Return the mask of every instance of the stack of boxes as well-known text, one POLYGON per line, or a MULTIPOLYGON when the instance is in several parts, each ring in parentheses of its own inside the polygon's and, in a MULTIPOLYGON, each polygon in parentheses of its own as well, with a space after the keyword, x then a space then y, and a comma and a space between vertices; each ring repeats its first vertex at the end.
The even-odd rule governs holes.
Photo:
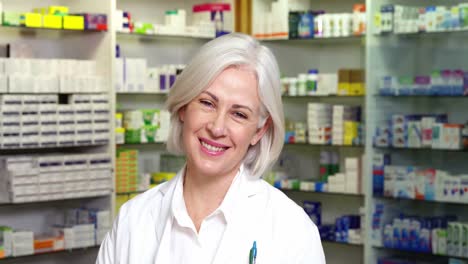
POLYGON ((322 209, 321 202, 307 201, 303 201, 303 207, 306 213, 315 225, 320 226, 322 225, 321 221, 322 209))
POLYGON ((34 254, 33 232, 27 231, 16 231, 11 228, 7 226, 0 226, 0 258, 11 257, 15 257, 29 255, 34 254))
POLYGON ((153 93, 167 93, 174 83, 178 74, 184 69, 185 65, 164 65, 157 67, 148 67, 146 59, 132 58, 116 58, 116 66, 115 79, 117 80, 115 86, 117 92, 126 92, 130 93, 134 92, 153 93))
POLYGON ((33 9, 33 12, 21 13, 9 12, 5 11, 4 14, 3 25, 12 26, 16 26, 35 27, 39 28, 42 27, 46 28, 59 29, 63 28, 63 16, 68 15, 68 7, 60 6, 51 6, 47 8, 37 8, 33 9))
POLYGON ((392 32, 398 34, 403 34, 423 32, 438 32, 463 30, 468 28, 468 3, 461 3, 454 6, 408 6, 388 4, 380 6, 380 12, 375 12, 375 34, 389 33, 392 32))
MULTIPOLYGON (((186 11, 182 9, 176 9, 174 10, 167 10, 165 13, 165 28, 163 29, 167 29, 169 33, 170 32, 176 32, 183 35, 186 28, 186 20, 187 14, 186 16, 186 11)), ((165 34, 164 32, 161 33, 165 34)))
POLYGON ((73 242, 69 243, 68 244, 66 239, 65 242, 65 247, 66 249, 77 248, 84 248, 96 245, 95 242, 95 234, 94 225, 92 224, 77 224, 79 225, 75 225, 72 227, 73 237, 73 242), (70 244, 74 246, 70 247, 69 246, 70 244))
POLYGON ((361 120, 360 115, 360 107, 347 106, 341 105, 333 105, 332 140, 332 145, 358 145, 363 143, 358 139, 362 138, 360 135, 360 125, 359 121, 361 120))
POLYGON ((138 190, 138 151, 136 150, 118 149, 117 154, 117 158, 116 162, 117 166, 116 171, 116 193, 134 192, 138 190))
POLYGON ((69 14, 69 8, 65 6, 51 6, 43 8, 34 8, 32 12, 21 13, 4 11, 2 24, 6 26, 21 26, 35 28, 65 29, 74 30, 98 30, 103 31, 107 30, 107 16, 104 14, 91 14, 87 13, 81 14, 69 14))
POLYGON ((116 11, 116 32, 130 33, 134 32, 139 34, 158 35, 175 35, 199 37, 213 38, 227 33, 233 30, 233 26, 230 22, 232 16, 230 12, 231 8, 229 3, 205 3, 192 6, 192 25, 187 25, 187 10, 181 9, 167 10, 164 15, 164 24, 158 24, 139 21, 132 22, 132 17, 130 13, 125 11, 119 10, 116 11))
POLYGON ((328 182, 328 177, 335 174, 339 172, 339 155, 337 152, 333 152, 321 151, 320 154, 320 173, 319 171, 320 176, 320 180, 323 182, 328 182))
POLYGON ((328 191, 330 192, 359 194, 362 193, 362 162, 361 158, 345 158, 345 168, 344 172, 335 174, 328 177, 328 191))
POLYGON ((326 145, 331 143, 332 125, 332 105, 328 104, 320 103, 308 103, 308 111, 307 109, 308 122, 307 120, 309 133, 308 142, 311 144, 322 144, 326 145))
POLYGON ((365 94, 365 71, 362 69, 340 69, 338 73, 338 95, 357 96, 365 94))
POLYGON ((21 256, 30 255, 34 254, 34 233, 31 231, 14 231, 12 237, 12 256, 15 257, 21 256))
POLYGON ((372 182, 373 186, 373 194, 377 196, 383 196, 384 194, 384 172, 385 166, 389 165, 391 163, 390 159, 390 155, 386 154, 374 154, 373 159, 372 167, 373 173, 372 171, 373 178, 372 182))
MULTIPOLYGON (((356 244, 363 244, 363 232, 364 226, 362 222, 364 218, 363 215, 345 215, 335 219, 335 224, 328 224, 318 225, 320 236, 322 241, 331 241, 343 243, 356 244)), ((360 211, 364 210, 360 207, 360 211)))
POLYGON ((381 238, 376 243, 388 248, 394 248, 399 250, 408 251, 430 253, 437 255, 451 256, 456 257, 467 257, 468 243, 467 239, 465 235, 468 230, 468 224, 463 222, 456 221, 457 217, 448 215, 433 217, 421 217, 407 216, 400 213, 398 217, 389 218, 389 224, 377 226, 374 231, 376 238, 381 238))
POLYGON ((296 77, 284 77, 281 79, 282 87, 282 94, 290 96, 327 96, 331 95, 346 96, 361 96, 365 94, 365 78, 364 70, 359 69, 349 70, 339 70, 339 73, 318 73, 317 69, 312 69, 307 73, 301 73, 296 77))
POLYGON ((458 175, 454 175, 446 171, 431 168, 427 168, 412 166, 398 166, 390 164, 390 156, 381 154, 374 157, 373 172, 373 191, 374 195, 391 197, 408 199, 425 200, 431 200, 458 203, 468 203, 468 175, 464 174, 458 175))
POLYGON ((363 145, 364 141, 364 136, 363 134, 364 130, 362 124, 358 121, 345 121, 344 124, 344 143, 342 143, 346 146, 353 145, 363 145))
POLYGON ((128 143, 139 143, 162 142, 168 141, 167 140, 169 133, 170 114, 167 110, 151 109, 144 109, 140 110, 126 111, 124 114, 125 142, 128 143))
POLYGON ((429 75, 405 76, 385 76, 381 77, 380 81, 379 94, 386 96, 423 96, 427 95, 434 96, 463 96, 468 94, 468 72, 462 69, 445 69, 441 70, 435 70, 429 75))
POLYGON ((350 193, 362 193, 362 187, 361 189, 362 183, 362 159, 360 158, 346 158, 345 161, 345 173, 346 183, 345 192, 350 193))
POLYGON ((90 223, 93 223, 95 228, 96 235, 95 239, 95 243, 96 245, 100 245, 104 239, 107 233, 111 228, 111 216, 110 211, 90 210, 89 211, 89 215, 90 223))
POLYGON ((193 14, 192 21, 192 27, 189 27, 188 30, 194 30, 193 34, 198 35, 209 36, 213 36, 213 32, 216 37, 226 34, 230 33, 233 28, 233 26, 230 22, 232 18, 231 12, 231 7, 229 3, 203 3, 205 4, 194 5, 192 9, 193 14), (214 32, 212 31, 214 28, 214 32))
POLYGON ((467 127, 463 124, 447 123, 448 118, 446 114, 419 114, 415 115, 392 115, 391 121, 377 127, 374 139, 374 145, 380 147, 413 148, 425 148, 442 149, 459 150, 464 148, 464 131, 467 127))
POLYGON ((96 65, 96 61, 86 60, 58 59, 34 59, 14 58, 0 59, 0 92, 7 93, 42 93, 46 94, 57 93, 88 93, 107 92, 107 88, 104 79, 97 75, 96 65))
POLYGON ((37 201, 57 200, 81 197, 90 197, 108 194, 112 188, 111 179, 111 158, 106 154, 82 154, 72 155, 68 154, 64 155, 58 155, 9 157, 5 156, 0 159, 2 174, 6 176, 0 183, 0 202, 17 203, 37 201))
POLYGON ((37 254, 45 253, 64 249, 64 241, 62 238, 58 238, 51 236, 43 235, 45 236, 35 236, 34 239, 34 253, 37 254))
POLYGON ((339 105, 334 105, 319 103, 308 103, 308 117, 309 139, 309 144, 322 144, 345 145, 363 145, 363 131, 361 121, 361 111, 360 107, 356 107, 339 105))
POLYGON ((134 23, 132 22, 132 18, 131 13, 124 11, 120 10, 116 10, 115 13, 115 23, 116 31, 119 32, 126 33, 130 33, 134 31, 134 23))
POLYGON ((118 144, 124 144, 125 142, 125 128, 123 128, 123 114, 121 113, 116 113, 115 116, 115 136, 116 134, 115 143, 118 144))
POLYGON ((147 59, 131 58, 116 58, 116 70, 115 74, 116 80, 116 92, 142 92, 146 91, 147 67, 147 59))
POLYGON ((0 96, 0 130, 2 134, 0 138, 0 148, 6 149, 17 148, 41 148, 45 147, 95 145, 107 144, 109 142, 110 128, 109 120, 110 110, 109 99, 107 95, 92 94, 94 95, 70 95, 68 104, 59 104, 58 95, 6 95, 0 96))
POLYGON ((7 256, 12 256, 12 246, 13 234, 13 230, 11 227, 5 226, 0 226, 0 258, 9 257, 7 256))
POLYGON ((363 244, 363 237, 361 233, 361 215, 346 215, 341 217, 336 218, 335 223, 335 241, 343 243, 358 244, 363 244))
POLYGON ((362 158, 348 157, 344 159, 344 170, 339 172, 340 167, 338 153, 334 152, 320 152, 320 177, 319 181, 305 181, 297 179, 287 179, 287 176, 280 172, 276 172, 274 179, 272 179, 272 183, 276 188, 318 192, 350 193, 354 194, 358 194, 362 193, 362 158))
MULTIPOLYGON (((110 230, 110 212, 106 210, 90 209, 71 209, 66 211, 65 218, 65 222, 62 224, 53 226, 53 234, 45 239, 44 240, 52 241, 53 247, 48 248, 47 251, 63 250, 68 249, 83 248, 100 245, 105 235, 110 230)), ((37 248, 35 253, 38 253, 37 248)))

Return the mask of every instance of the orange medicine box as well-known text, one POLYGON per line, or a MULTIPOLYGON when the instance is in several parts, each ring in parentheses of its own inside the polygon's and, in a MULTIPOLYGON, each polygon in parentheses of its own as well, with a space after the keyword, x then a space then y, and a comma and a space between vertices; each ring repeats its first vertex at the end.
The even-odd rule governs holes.
POLYGON ((34 249, 35 253, 46 252, 54 251, 54 247, 55 239, 53 238, 40 238, 34 240, 34 249))

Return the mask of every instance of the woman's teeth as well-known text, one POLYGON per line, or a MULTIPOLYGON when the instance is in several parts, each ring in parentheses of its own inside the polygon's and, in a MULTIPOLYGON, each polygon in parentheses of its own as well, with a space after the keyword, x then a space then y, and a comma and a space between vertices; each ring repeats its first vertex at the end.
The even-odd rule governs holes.
POLYGON ((201 144, 206 148, 211 151, 218 152, 225 150, 223 149, 225 148, 217 147, 213 146, 206 143, 202 141, 201 144))

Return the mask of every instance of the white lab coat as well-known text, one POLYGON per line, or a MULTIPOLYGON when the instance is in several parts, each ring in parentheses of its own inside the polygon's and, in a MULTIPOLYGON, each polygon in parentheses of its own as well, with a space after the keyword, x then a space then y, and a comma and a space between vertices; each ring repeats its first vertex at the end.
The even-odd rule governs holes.
MULTIPOLYGON (((257 255, 256 264, 325 264, 325 259, 318 230, 302 209, 281 192, 262 180, 252 179, 247 169, 243 169, 240 176, 241 184, 241 190, 233 212, 234 218, 228 224, 213 261, 214 264, 248 264, 249 252, 255 240, 257 245, 257 255)), ((150 190, 140 195, 123 205, 111 231, 107 235, 101 246, 96 264, 144 264, 148 263, 163 264, 173 263, 170 256, 171 234, 173 219, 171 208, 172 198, 178 178, 184 174, 182 170, 174 179, 150 190)))

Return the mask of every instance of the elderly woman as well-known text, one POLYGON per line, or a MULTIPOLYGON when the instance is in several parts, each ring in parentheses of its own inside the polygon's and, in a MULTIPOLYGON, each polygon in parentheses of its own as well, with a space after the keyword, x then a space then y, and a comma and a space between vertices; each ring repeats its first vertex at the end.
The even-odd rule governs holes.
POLYGON ((217 263, 221 264, 234 263, 299 263, 322 264, 325 260, 318 230, 302 209, 281 192, 271 186, 261 179, 262 174, 275 162, 283 146, 284 126, 280 88, 279 72, 276 60, 269 50, 250 37, 242 34, 230 34, 211 41, 202 47, 177 80, 169 94, 167 105, 171 115, 171 132, 167 145, 170 152, 186 155, 187 162, 174 179, 144 193, 123 205, 111 231, 101 246, 97 263, 155 263, 159 264, 176 263, 217 263))

